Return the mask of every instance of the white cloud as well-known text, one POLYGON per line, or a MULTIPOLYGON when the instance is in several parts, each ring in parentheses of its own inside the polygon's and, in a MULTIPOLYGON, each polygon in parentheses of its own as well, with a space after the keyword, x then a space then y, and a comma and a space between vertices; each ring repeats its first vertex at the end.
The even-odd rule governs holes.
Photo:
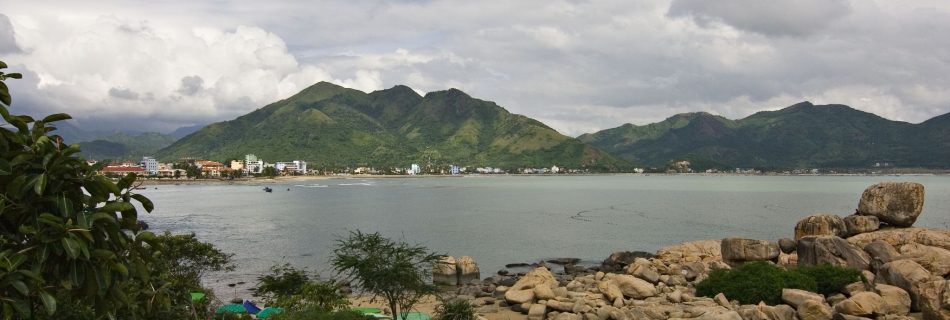
POLYGON ((844 0, 769 1, 735 0, 712 3, 695 0, 641 1, 449 1, 361 2, 329 0, 317 4, 288 1, 193 1, 173 6, 164 2, 130 3, 126 0, 101 0, 83 4, 61 1, 23 1, 4 5, 11 27, 0 24, 0 46, 9 33, 22 53, 3 57, 37 79, 21 80, 13 97, 37 111, 65 111, 89 118, 114 115, 137 127, 159 123, 162 129, 201 122, 226 120, 294 93, 320 80, 368 91, 406 84, 421 93, 455 87, 481 99, 494 101, 516 113, 538 118, 569 136, 628 123, 643 124, 663 119, 677 112, 704 111, 734 118, 807 100, 819 103, 843 103, 893 119, 917 122, 950 111, 950 61, 946 60, 950 39, 941 33, 950 27, 950 4, 923 0, 901 2, 844 0))

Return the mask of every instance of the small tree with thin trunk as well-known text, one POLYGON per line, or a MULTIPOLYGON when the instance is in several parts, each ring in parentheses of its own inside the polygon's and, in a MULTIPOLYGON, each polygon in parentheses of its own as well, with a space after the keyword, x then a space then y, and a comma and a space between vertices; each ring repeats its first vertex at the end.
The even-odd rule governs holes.
POLYGON ((359 231, 352 231, 348 238, 338 240, 331 263, 336 271, 352 282, 355 286, 373 295, 373 299, 382 298, 387 302, 394 317, 401 316, 404 320, 406 314, 425 296, 437 292, 437 287, 431 283, 433 264, 438 263, 444 255, 432 253, 425 247, 418 245, 411 245, 402 241, 395 242, 382 236, 378 233, 363 233, 359 231))

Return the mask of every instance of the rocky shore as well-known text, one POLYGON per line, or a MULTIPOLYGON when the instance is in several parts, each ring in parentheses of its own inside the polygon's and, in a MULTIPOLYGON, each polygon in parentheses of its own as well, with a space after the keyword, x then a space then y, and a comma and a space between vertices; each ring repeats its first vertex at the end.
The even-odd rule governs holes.
POLYGON ((504 269, 485 279, 478 279, 478 266, 471 257, 446 258, 456 268, 437 267, 434 271, 435 281, 448 286, 446 296, 469 300, 475 305, 479 317, 487 319, 512 319, 512 315, 534 320, 719 319, 742 320, 897 319, 950 319, 950 231, 912 227, 923 208, 925 187, 916 183, 883 182, 868 187, 861 196, 855 214, 844 217, 832 214, 816 214, 804 218, 793 227, 794 238, 768 240, 733 238, 690 242, 663 248, 654 254, 642 252, 618 252, 611 255, 599 266, 585 268, 574 265, 575 259, 561 259, 548 262, 564 265, 564 272, 553 273, 544 262, 534 265, 530 271, 517 273, 504 269), (695 285, 707 278, 711 270, 733 268, 749 261, 769 261, 788 270, 807 265, 830 264, 860 270, 866 280, 847 285, 841 292, 828 295, 794 289, 782 289, 782 304, 741 304, 734 298, 721 294, 711 297, 696 297, 695 285))

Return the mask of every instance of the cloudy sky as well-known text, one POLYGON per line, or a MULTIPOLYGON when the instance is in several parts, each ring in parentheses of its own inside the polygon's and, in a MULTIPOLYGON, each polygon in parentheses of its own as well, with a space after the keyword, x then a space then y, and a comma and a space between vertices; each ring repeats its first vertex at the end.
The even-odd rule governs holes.
POLYGON ((453 88, 545 122, 561 132, 572 136, 629 123, 648 124, 680 112, 705 111, 737 119, 757 111, 778 109, 803 100, 819 103, 842 103, 892 119, 917 123, 950 110, 950 1, 805 0, 537 1, 355 1, 131 0, 91 1, 0 0, 0 58, 26 78, 11 81, 15 112, 33 114, 68 112, 78 119, 78 124, 97 128, 170 131, 178 127, 230 119, 290 95, 320 80, 370 92, 403 83, 422 93, 453 88))

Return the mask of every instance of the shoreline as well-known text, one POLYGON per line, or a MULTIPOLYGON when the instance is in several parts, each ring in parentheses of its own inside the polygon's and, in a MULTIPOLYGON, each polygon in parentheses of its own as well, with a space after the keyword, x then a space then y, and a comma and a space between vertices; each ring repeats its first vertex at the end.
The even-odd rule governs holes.
POLYGON ((749 174, 723 173, 591 173, 589 174, 473 174, 451 175, 376 175, 370 174, 348 175, 332 175, 284 176, 272 178, 260 178, 218 179, 137 179, 136 182, 141 182, 141 186, 166 185, 267 185, 272 184, 332 180, 375 179, 414 179, 437 178, 489 178, 512 177, 579 177, 602 176, 631 177, 666 176, 739 177, 774 177, 778 176, 797 177, 890 177, 913 176, 950 176, 950 173, 913 173, 891 174, 849 174, 845 173, 835 174, 749 174))

